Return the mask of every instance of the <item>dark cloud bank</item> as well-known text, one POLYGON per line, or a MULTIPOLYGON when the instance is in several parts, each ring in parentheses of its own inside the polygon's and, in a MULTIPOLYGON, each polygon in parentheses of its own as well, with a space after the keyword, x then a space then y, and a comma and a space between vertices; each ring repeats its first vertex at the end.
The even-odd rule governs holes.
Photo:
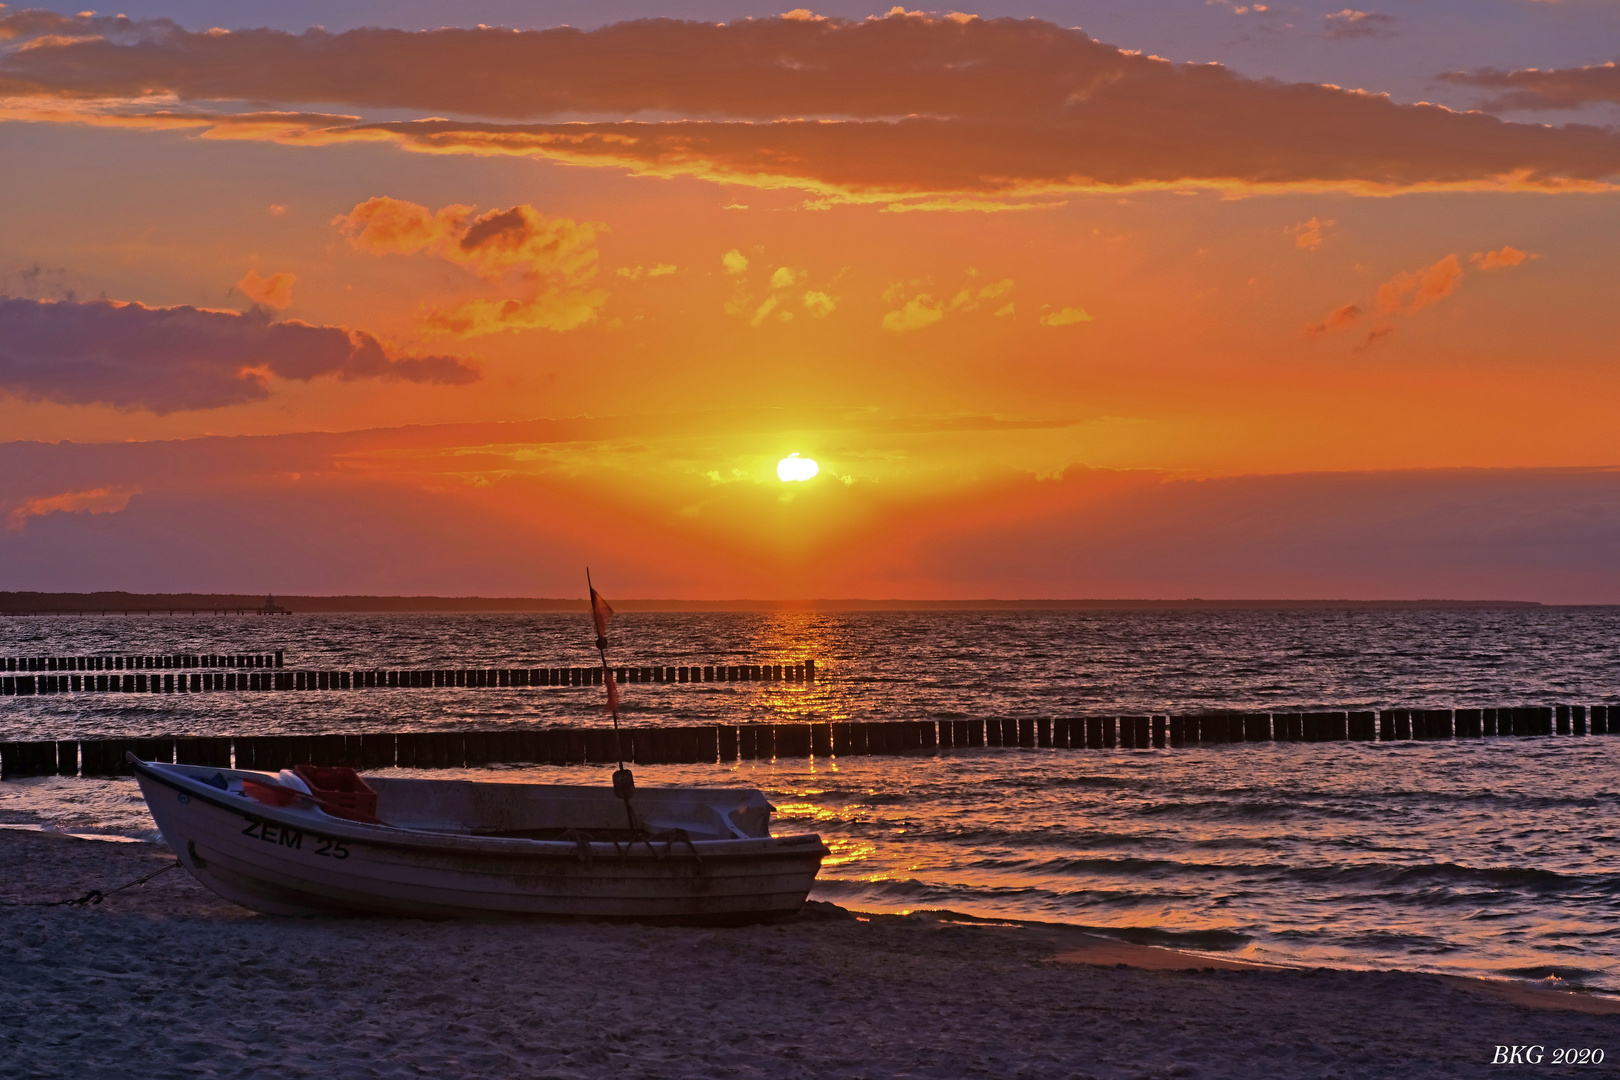
POLYGON ((102 404, 162 413, 213 408, 263 399, 269 395, 271 378, 306 381, 324 375, 346 380, 376 378, 455 385, 476 381, 479 372, 462 358, 439 355, 417 357, 394 355, 375 337, 363 331, 291 321, 276 322, 260 310, 243 314, 184 306, 166 308, 108 301, 48 301, 0 296, 0 389, 25 398, 71 404, 102 404))

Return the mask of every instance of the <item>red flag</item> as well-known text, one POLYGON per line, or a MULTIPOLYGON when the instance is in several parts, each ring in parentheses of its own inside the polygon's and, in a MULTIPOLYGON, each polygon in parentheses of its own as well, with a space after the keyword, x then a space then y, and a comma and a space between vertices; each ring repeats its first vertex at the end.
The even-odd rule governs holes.
POLYGON ((609 622, 614 614, 613 610, 592 586, 590 592, 590 601, 592 613, 598 637, 605 639, 609 622))
POLYGON ((605 674, 605 679, 608 700, 607 710, 616 715, 619 705, 619 697, 618 688, 611 668, 605 674))

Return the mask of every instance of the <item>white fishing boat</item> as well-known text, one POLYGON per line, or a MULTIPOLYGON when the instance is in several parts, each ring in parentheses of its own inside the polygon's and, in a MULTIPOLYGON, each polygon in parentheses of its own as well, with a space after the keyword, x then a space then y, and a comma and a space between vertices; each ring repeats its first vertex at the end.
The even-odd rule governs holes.
MULTIPOLYGON (((417 917, 520 916, 697 924, 731 924, 791 918, 802 906, 827 850, 815 834, 771 836, 771 805, 757 789, 637 787, 621 761, 609 787, 360 776, 354 769, 300 765, 274 776, 250 771, 146 762, 128 755, 150 812, 180 862, 200 883, 232 902, 269 914, 378 913, 417 917)), ((618 731, 618 692, 607 659, 607 629, 614 612, 590 584, 590 605, 614 729, 618 731)))
POLYGON ((365 776, 343 769, 284 771, 278 776, 249 771, 145 762, 130 757, 137 780, 160 831, 183 865, 200 883, 231 902, 272 915, 378 913, 417 917, 522 916, 692 924, 733 924, 791 918, 802 905, 828 849, 815 834, 771 836, 771 805, 760 791, 743 788, 641 788, 628 800, 606 787, 365 776))

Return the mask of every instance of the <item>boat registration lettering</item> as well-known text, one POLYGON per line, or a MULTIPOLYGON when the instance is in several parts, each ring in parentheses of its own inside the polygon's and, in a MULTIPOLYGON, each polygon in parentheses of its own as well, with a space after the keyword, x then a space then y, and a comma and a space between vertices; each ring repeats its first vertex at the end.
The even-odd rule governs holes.
MULTIPOLYGON (((306 834, 301 830, 263 821, 252 821, 242 831, 242 835, 283 847, 304 850, 303 843, 306 834)), ((314 855, 342 860, 347 859, 350 853, 346 845, 339 841, 314 834, 308 834, 315 843, 314 855)))
POLYGON ((242 835, 285 847, 302 850, 303 831, 292 829, 269 822, 251 821, 247 828, 242 831, 242 835))

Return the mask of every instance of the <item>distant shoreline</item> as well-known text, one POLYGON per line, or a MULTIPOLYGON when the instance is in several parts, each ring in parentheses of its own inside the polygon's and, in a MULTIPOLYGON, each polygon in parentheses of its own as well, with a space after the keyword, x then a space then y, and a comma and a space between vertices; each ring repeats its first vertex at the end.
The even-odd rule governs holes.
MULTIPOLYGON (((1533 601, 1420 599, 1414 600, 1284 599, 959 599, 931 600, 836 598, 774 600, 770 599, 689 600, 616 598, 611 601, 618 611, 712 612, 802 610, 825 611, 1028 611, 1051 610, 1108 611, 1327 610, 1397 609, 1402 610, 1516 609, 1588 605, 1548 605, 1533 601)), ((89 613, 94 614, 251 611, 264 605, 265 595, 184 593, 147 594, 120 592, 66 593, 0 592, 0 615, 89 613)), ((584 611, 585 598, 394 596, 313 596, 277 594, 274 601, 295 614, 340 613, 443 613, 584 611)))

